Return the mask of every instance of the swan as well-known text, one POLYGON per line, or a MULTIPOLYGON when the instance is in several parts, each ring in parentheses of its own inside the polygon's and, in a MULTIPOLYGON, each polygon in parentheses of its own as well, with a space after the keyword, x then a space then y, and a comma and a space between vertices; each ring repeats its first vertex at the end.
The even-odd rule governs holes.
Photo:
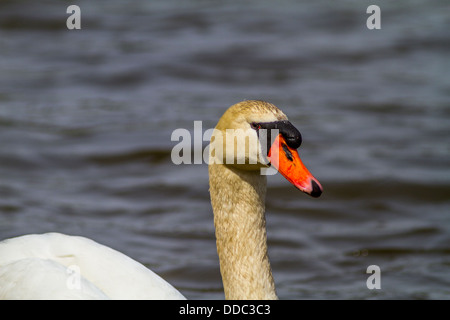
MULTIPOLYGON (((288 120, 285 114, 271 103, 257 100, 245 100, 228 108, 218 122, 211 137, 208 168, 211 203, 213 208, 217 250, 220 263, 220 269, 226 299, 278 299, 271 270, 267 249, 265 213, 266 177, 262 170, 272 166, 298 189, 314 197, 320 196, 323 188, 300 160, 297 150, 301 143, 301 134, 288 120), (241 133, 245 133, 245 143, 238 143, 241 133)), ((115 250, 87 238, 56 233, 26 235, 0 241, 0 299, 186 299, 181 293, 155 273, 138 262, 115 250)))

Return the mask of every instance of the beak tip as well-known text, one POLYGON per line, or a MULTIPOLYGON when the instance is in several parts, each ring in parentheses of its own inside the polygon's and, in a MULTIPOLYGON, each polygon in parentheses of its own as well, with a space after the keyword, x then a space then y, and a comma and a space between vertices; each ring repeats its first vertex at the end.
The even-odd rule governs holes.
POLYGON ((322 193, 322 188, 316 181, 312 180, 311 180, 312 191, 310 193, 311 196, 316 198, 320 196, 322 193))

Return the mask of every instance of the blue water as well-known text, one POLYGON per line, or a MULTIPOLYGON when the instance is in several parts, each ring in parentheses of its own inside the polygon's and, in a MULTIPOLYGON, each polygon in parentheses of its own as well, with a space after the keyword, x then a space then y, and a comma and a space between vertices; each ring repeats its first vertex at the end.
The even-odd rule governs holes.
POLYGON ((450 38, 449 1, 381 1, 381 30, 368 30, 366 26, 368 1, 300 1, 223 3, 216 1, 178 1, 76 1, 81 9, 81 30, 66 29, 67 3, 58 1, 4 1, 0 3, 0 239, 24 234, 55 231, 86 236, 124 252, 156 271, 191 299, 223 299, 223 292, 216 250, 206 165, 174 165, 171 161, 171 132, 180 127, 193 132, 194 121, 202 121, 203 129, 213 128, 228 106, 245 99, 264 99, 280 107, 302 134, 301 158, 325 188, 319 199, 307 198, 278 175, 268 179, 267 220, 270 259, 280 299, 450 299, 450 38), (368 290, 366 268, 374 263, 381 269, 381 289, 368 290))

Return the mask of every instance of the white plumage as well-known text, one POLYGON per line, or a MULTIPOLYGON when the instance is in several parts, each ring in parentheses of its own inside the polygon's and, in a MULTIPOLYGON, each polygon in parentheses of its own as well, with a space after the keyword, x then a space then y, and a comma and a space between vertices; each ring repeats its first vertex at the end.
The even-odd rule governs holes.
POLYGON ((148 299, 185 299, 183 295, 167 282, 146 267, 125 255, 117 251, 86 238, 77 236, 70 236, 57 233, 49 233, 40 235, 28 235, 10 239, 0 242, 0 299, 148 299))

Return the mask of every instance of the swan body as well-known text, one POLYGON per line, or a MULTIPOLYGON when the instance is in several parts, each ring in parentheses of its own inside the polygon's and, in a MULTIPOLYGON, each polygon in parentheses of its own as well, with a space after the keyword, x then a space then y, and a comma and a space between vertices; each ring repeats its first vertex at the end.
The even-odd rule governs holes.
MULTIPOLYGON (((323 190, 319 183, 309 172, 301 161, 296 150, 300 146, 301 136, 297 129, 289 122, 285 114, 272 104, 263 101, 249 100, 231 106, 220 119, 211 138, 209 166, 209 178, 211 202, 213 210, 217 249, 226 299, 277 299, 267 248, 265 211, 266 177, 261 170, 272 165, 289 181, 300 190, 316 198, 323 190), (263 147, 264 141, 259 138, 265 135, 265 129, 276 129, 275 134, 267 141, 267 151, 263 147), (227 140, 227 135, 245 132, 244 143, 238 143, 235 136, 227 140), (260 158, 262 150, 265 159, 260 158)), ((5 299, 186 299, 179 291, 146 267, 123 254, 86 238, 55 233, 28 235, 0 241, 0 298, 5 299)))
POLYGON ((40 235, 27 235, 10 239, 0 242, 0 298, 5 299, 184 299, 183 295, 155 273, 138 262, 119 252, 87 238, 76 236, 70 236, 57 233, 47 233, 40 235))

